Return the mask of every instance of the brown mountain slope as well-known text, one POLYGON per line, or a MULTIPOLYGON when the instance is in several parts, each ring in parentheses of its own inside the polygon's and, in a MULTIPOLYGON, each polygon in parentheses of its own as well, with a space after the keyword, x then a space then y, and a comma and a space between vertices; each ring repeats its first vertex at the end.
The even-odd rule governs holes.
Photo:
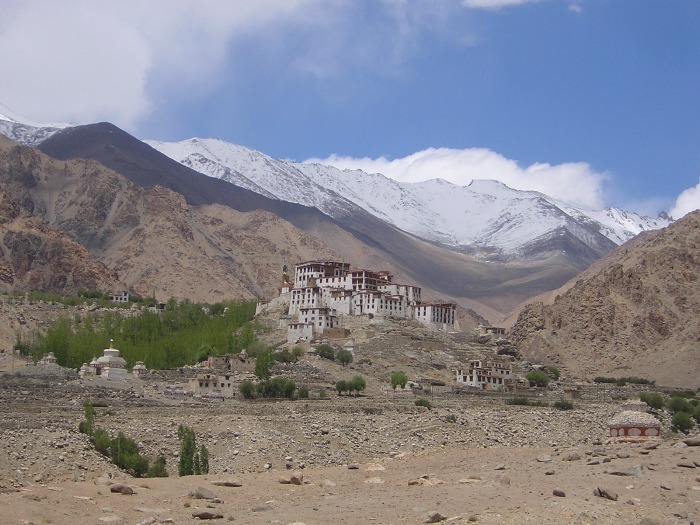
POLYGON ((654 380, 663 385, 696 388, 700 387, 700 290, 697 285, 700 274, 700 211, 696 211, 663 230, 638 237, 619 248, 596 271, 592 270, 549 306, 538 303, 531 304, 522 311, 512 331, 512 337, 525 357, 558 364, 574 375, 592 378, 596 376, 638 376, 654 380))
MULTIPOLYGON (((558 238, 557 249, 541 245, 539 255, 535 260, 517 261, 505 264, 483 262, 465 254, 457 253, 414 237, 347 202, 341 219, 332 219, 316 209, 265 197, 221 180, 202 175, 172 160, 110 123, 99 123, 62 130, 41 144, 41 151, 59 160, 88 158, 99 162, 141 187, 163 186, 183 195, 187 205, 201 207, 217 205, 241 212, 263 211, 281 218, 309 236, 314 237, 344 259, 356 265, 392 271, 400 281, 415 283, 423 288, 426 297, 451 299, 495 321, 530 297, 558 287, 579 273, 598 254, 588 254, 582 259, 580 242, 565 236, 558 238)), ((291 257, 286 264, 297 263, 300 258, 291 257)), ((310 258, 322 257, 320 252, 310 258)))
MULTIPOLYGON (((57 161, 33 149, 6 143, 0 145, 0 186, 20 204, 26 214, 31 213, 69 234, 108 266, 118 272, 122 282, 142 294, 155 294, 160 299, 174 297, 205 301, 216 301, 225 298, 251 298, 273 294, 280 283, 282 266, 300 258, 339 257, 315 238, 302 232, 273 214, 261 211, 243 213, 218 205, 188 207, 183 196, 159 186, 144 189, 96 162, 83 160, 57 161)), ((90 258, 85 249, 82 256, 90 258)))
POLYGON ((115 273, 91 256, 83 246, 71 240, 62 232, 50 227, 41 220, 30 216, 4 191, 0 190, 0 292, 11 293, 38 290, 63 294, 75 293, 82 289, 112 289, 120 287, 115 273))

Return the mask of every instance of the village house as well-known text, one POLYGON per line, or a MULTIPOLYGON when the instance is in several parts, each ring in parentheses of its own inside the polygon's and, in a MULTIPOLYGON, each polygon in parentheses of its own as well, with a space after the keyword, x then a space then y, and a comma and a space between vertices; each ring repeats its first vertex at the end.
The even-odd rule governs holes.
POLYGON ((289 301, 287 324, 289 342, 315 339, 322 334, 326 337, 343 336, 347 331, 343 330, 343 316, 369 315, 410 319, 447 331, 455 328, 456 303, 421 303, 421 288, 415 286, 391 282, 393 277, 389 272, 350 268, 349 263, 333 261, 306 261, 295 266, 294 276, 291 280, 284 266, 283 283, 280 289, 281 296, 287 296, 289 301))
POLYGON ((461 384, 481 390, 494 391, 501 389, 506 389, 514 384, 514 374, 510 363, 497 361, 491 362, 484 362, 480 360, 470 360, 466 370, 462 369, 457 370, 457 383, 461 384))
POLYGON ((123 291, 119 292, 114 292, 109 294, 109 300, 113 302, 120 303, 128 303, 130 296, 129 292, 127 291, 123 291))
POLYGON ((216 397, 221 397, 230 398, 235 396, 237 385, 233 374, 202 373, 193 378, 188 381, 188 391, 194 395, 216 397))

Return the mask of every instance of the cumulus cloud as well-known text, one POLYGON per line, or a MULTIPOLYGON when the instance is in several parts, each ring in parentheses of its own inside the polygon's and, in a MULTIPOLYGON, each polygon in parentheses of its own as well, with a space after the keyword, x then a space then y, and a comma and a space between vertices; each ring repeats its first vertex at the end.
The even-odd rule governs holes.
POLYGON ((700 180, 697 185, 683 191, 676 200, 675 204, 671 209, 669 213, 675 219, 679 219, 685 215, 700 208, 700 180))
POLYGON ((429 148, 402 158, 391 160, 381 157, 376 159, 366 158, 356 158, 333 155, 325 159, 310 159, 304 162, 315 162, 332 165, 340 169, 360 169, 369 173, 381 173, 400 182, 416 182, 438 178, 463 186, 476 179, 491 179, 500 181, 510 187, 517 189, 538 191, 567 202, 592 209, 601 209, 604 205, 602 184, 609 178, 605 173, 596 173, 586 162, 576 162, 553 165, 542 163, 536 163, 524 168, 516 162, 486 148, 453 149, 445 148, 429 148))
POLYGON ((299 16, 306 4, 313 4, 317 0, 268 0, 252 2, 193 2, 178 0, 121 0, 117 2, 95 2, 91 0, 74 0, 70 2, 9 0, 3 2, 3 14, 0 23, 0 100, 18 114, 34 120, 82 123, 107 119, 130 130, 149 113, 154 103, 154 90, 167 84, 173 89, 205 90, 217 81, 217 76, 226 57, 227 46, 236 36, 248 34, 280 18, 299 16))

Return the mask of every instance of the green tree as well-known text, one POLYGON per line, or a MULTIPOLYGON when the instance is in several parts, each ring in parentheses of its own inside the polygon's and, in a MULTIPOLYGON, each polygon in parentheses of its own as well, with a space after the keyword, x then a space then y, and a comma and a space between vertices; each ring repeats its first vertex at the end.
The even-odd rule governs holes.
POLYGON ((333 360, 335 359, 335 352, 332 346, 326 344, 322 344, 315 348, 316 354, 321 357, 326 359, 333 360))
POLYGON ((406 386, 408 379, 406 373, 402 371, 393 371, 390 378, 392 389, 395 390, 399 385, 402 389, 406 386))
POLYGON ((271 373, 272 351, 267 350, 262 352, 257 356, 256 361, 254 373, 258 379, 262 380, 266 380, 270 378, 271 373))
POLYGON ((364 391, 366 387, 366 382, 364 378, 360 375, 355 375, 352 379, 350 383, 351 389, 355 391, 357 396, 362 391, 364 391))
POLYGON ((195 473, 194 469, 195 443, 195 433, 191 428, 181 425, 178 428, 178 437, 180 441, 180 448, 178 470, 179 476, 193 475, 195 473))
POLYGON ((342 395, 342 392, 349 390, 348 385, 348 383, 344 380, 339 380, 338 382, 337 380, 335 387, 338 393, 338 395, 342 395))
POLYGON ((201 472, 203 474, 209 474, 209 453, 207 447, 203 444, 201 444, 199 452, 199 456, 201 472))
POLYGON ((649 408, 659 410, 664 408, 664 400, 660 393, 654 392, 644 392, 639 394, 639 397, 641 401, 646 403, 649 408))
POLYGON ((335 358, 342 366, 346 366, 353 361, 353 356, 351 352, 345 349, 341 349, 336 353, 335 358))
POLYGON ((526 379, 531 383, 529 384, 539 387, 544 387, 548 386, 549 382, 549 376, 543 372, 539 371, 532 371, 526 374, 526 379))

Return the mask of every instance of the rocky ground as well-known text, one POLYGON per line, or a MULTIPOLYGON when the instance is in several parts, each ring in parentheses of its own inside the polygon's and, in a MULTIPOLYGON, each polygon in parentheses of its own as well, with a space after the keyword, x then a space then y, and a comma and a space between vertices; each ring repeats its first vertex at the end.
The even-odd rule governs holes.
POLYGON ((141 380, 110 384, 43 376, 7 374, 0 378, 0 522, 29 524, 116 523, 123 524, 192 523, 200 511, 222 516, 211 521, 248 524, 421 523, 442 518, 451 523, 515 524, 520 523, 693 523, 700 515, 700 447, 687 447, 676 435, 651 445, 609 442, 606 421, 619 409, 615 403, 578 403, 574 411, 561 412, 551 408, 506 405, 502 399, 485 399, 462 395, 433 396, 433 410, 414 406, 412 395, 382 393, 381 389, 359 398, 330 396, 327 400, 245 402, 237 400, 202 402, 173 400, 141 380), (88 399, 98 404, 96 423, 112 433, 120 431, 135 439, 149 457, 165 453, 171 477, 164 479, 132 479, 97 454, 76 427, 83 416, 82 403, 88 399), (176 478, 178 445, 177 426, 189 425, 210 451, 210 475, 176 478), (130 486, 134 495, 112 493, 109 486, 118 482, 130 486), (284 483, 296 473, 295 484, 284 483), (240 486, 220 486, 221 481, 240 486))

